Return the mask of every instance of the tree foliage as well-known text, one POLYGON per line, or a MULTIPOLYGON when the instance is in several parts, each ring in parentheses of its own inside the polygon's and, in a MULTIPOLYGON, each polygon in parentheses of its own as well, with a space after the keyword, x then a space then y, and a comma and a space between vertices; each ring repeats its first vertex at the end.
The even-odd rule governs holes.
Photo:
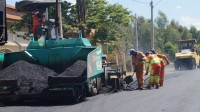
POLYGON ((22 18, 20 21, 12 23, 10 27, 10 31, 14 33, 17 31, 21 31, 23 27, 24 28, 28 27, 28 23, 30 20, 30 18, 28 14, 24 14, 26 15, 22 15, 21 19, 22 18))
POLYGON ((126 32, 120 33, 120 28, 118 27, 119 25, 123 27, 124 26, 129 26, 133 17, 131 16, 129 11, 126 9, 121 6, 123 5, 113 4, 115 5, 110 5, 104 0, 86 0, 87 2, 87 8, 86 23, 87 29, 96 29, 97 31, 97 32, 93 38, 92 42, 94 43, 98 42, 100 43, 116 41, 120 38, 126 35, 126 32))

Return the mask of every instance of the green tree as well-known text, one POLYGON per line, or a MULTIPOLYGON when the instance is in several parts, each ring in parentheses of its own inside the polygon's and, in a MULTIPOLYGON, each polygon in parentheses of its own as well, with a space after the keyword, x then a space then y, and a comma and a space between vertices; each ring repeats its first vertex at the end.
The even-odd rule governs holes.
POLYGON ((20 21, 12 23, 10 27, 10 31, 13 33, 15 33, 17 31, 21 31, 23 27, 24 28, 30 27, 28 25, 28 23, 30 20, 30 16, 27 14, 26 14, 21 17, 22 19, 20 21))
POLYGON ((161 11, 158 12, 158 16, 155 20, 155 23, 158 28, 162 30, 166 29, 166 28, 168 24, 168 20, 166 14, 165 14, 161 11))
POLYGON ((159 11, 158 16, 155 20, 155 41, 156 45, 155 45, 157 50, 160 51, 164 50, 163 49, 163 44, 166 43, 168 37, 165 36, 166 29, 168 25, 168 21, 167 17, 163 12, 159 11))
POLYGON ((192 34, 192 38, 197 39, 198 35, 198 34, 197 30, 195 26, 191 26, 189 32, 192 34))
POLYGON ((180 26, 179 31, 181 35, 181 39, 185 40, 186 39, 191 39, 193 37, 190 37, 189 32, 187 27, 180 26))
POLYGON ((119 33, 119 27, 116 25, 121 25, 126 26, 130 25, 132 18, 133 18, 128 10, 122 7, 122 5, 114 4, 115 5, 110 5, 104 0, 87 0, 87 8, 86 25, 87 29, 97 29, 97 32, 93 38, 92 42, 94 43, 98 42, 101 43, 115 41, 119 38, 124 36, 126 34, 124 33, 119 33))
POLYGON ((173 46, 171 42, 167 42, 164 46, 164 51, 168 56, 170 60, 173 60, 175 56, 176 48, 173 46))
POLYGON ((197 38, 196 38, 198 43, 200 43, 200 31, 197 31, 197 38))
POLYGON ((150 41, 151 28, 150 30, 151 26, 150 20, 143 18, 145 17, 140 16, 139 18, 138 16, 138 34, 139 46, 139 50, 142 51, 149 51, 150 49, 151 39, 150 41))

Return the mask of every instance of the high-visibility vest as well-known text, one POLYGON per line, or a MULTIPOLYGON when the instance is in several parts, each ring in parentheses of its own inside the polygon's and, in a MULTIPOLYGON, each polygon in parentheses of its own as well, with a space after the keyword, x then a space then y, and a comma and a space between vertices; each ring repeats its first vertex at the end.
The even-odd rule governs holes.
POLYGON ((161 62, 160 58, 155 55, 149 55, 148 57, 147 55, 146 62, 146 68, 148 68, 154 64, 160 64, 160 60, 161 62))

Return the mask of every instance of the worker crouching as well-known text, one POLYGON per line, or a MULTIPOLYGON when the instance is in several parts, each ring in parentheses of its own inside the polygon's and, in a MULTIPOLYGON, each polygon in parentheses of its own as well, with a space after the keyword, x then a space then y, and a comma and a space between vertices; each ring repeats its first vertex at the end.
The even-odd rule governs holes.
POLYGON ((144 54, 143 53, 139 51, 136 51, 133 49, 130 50, 130 54, 132 57, 132 64, 134 72, 133 73, 135 72, 136 74, 136 76, 138 84, 138 88, 135 89, 143 90, 144 86, 144 76, 145 62, 145 58, 146 58, 144 54))
POLYGON ((159 83, 160 77, 161 67, 160 60, 156 55, 152 55, 150 52, 146 52, 148 53, 145 53, 146 57, 146 71, 145 75, 148 75, 149 69, 150 71, 149 85, 146 87, 149 89, 151 89, 152 85, 154 87, 155 84, 157 90, 158 88, 159 90, 159 83))

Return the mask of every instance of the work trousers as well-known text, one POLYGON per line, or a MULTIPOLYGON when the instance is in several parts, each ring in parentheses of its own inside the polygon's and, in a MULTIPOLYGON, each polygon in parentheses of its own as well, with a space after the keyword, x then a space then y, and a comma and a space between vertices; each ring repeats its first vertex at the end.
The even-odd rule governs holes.
POLYGON ((159 64, 153 64, 151 67, 150 73, 149 84, 151 85, 155 85, 153 84, 158 85, 160 80, 160 79, 161 65, 159 64))
POLYGON ((145 66, 144 62, 141 62, 137 65, 136 76, 138 84, 138 87, 143 88, 144 86, 144 72, 145 66))
POLYGON ((163 85, 164 81, 165 74, 164 76, 165 68, 165 66, 164 61, 161 61, 161 66, 160 79, 160 83, 159 81, 160 85, 163 85))

